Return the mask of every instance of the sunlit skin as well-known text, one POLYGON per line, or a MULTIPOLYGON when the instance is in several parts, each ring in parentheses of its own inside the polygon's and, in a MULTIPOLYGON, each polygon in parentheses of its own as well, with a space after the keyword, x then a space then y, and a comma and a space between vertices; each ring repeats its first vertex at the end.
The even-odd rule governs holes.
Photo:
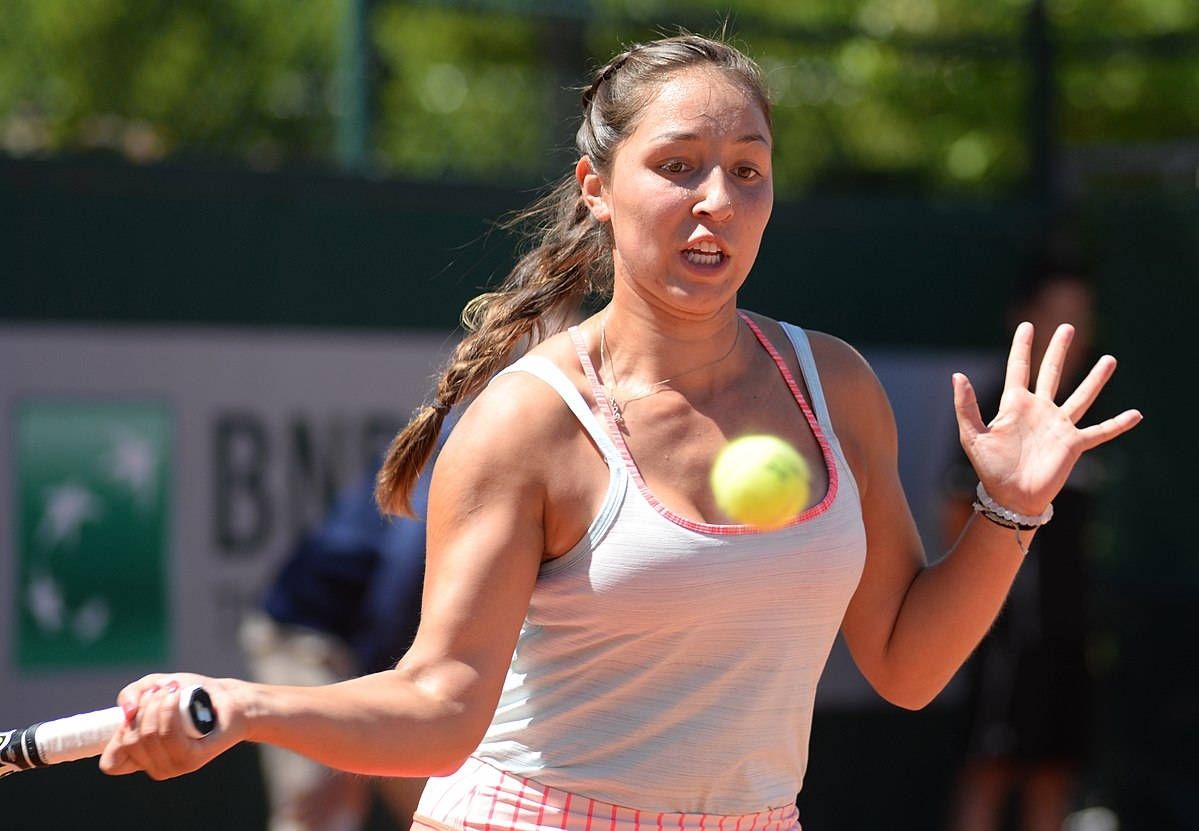
MULTIPOLYGON (((739 87, 712 70, 684 72, 667 82, 641 116, 632 135, 621 145, 608 176, 600 176, 598 194, 593 180, 584 179, 594 217, 610 224, 613 233, 615 279, 628 287, 647 305, 687 316, 703 316, 728 307, 751 270, 773 205, 770 128, 758 105, 739 87), (681 253, 705 240, 715 244, 723 254, 719 264, 711 266, 692 263, 681 253)), ((589 162, 579 166, 591 174, 589 162)))
POLYGON ((625 321, 634 321, 693 343, 701 352, 662 363, 632 355, 622 374, 650 382, 687 368, 676 360, 703 363, 705 342, 714 358, 731 344, 736 293, 751 272, 773 205, 770 127, 762 110, 744 89, 714 70, 696 69, 669 77, 640 117, 632 134, 621 144, 609 171, 597 171, 585 157, 575 171, 594 218, 610 226, 614 243, 614 304, 620 311, 609 325, 609 335, 615 342, 625 321), (705 243, 720 250, 720 262, 712 266, 690 261, 684 253, 705 243))
MULTIPOLYGON (((609 169, 596 169, 586 157, 575 168, 580 188, 595 220, 608 225, 613 242, 614 292, 608 308, 581 328, 592 337, 603 320, 607 352, 593 357, 618 402, 627 402, 628 444, 644 477, 662 503, 683 516, 706 521, 721 520, 706 479, 715 454, 731 435, 758 431, 779 435, 797 446, 814 469, 813 500, 823 497, 828 478, 818 446, 806 424, 793 419, 793 400, 771 361, 746 330, 739 333, 735 297, 751 272, 773 205, 770 125, 755 96, 717 70, 691 69, 666 77, 617 151, 609 169), (669 377, 669 384, 652 386, 669 377)), ((561 536, 572 544, 585 530, 589 511, 564 526, 561 536)), ((595 481, 606 481, 601 467, 595 481)))
MULTIPOLYGON (((110 774, 143 770, 160 779, 193 770, 241 739, 280 745, 337 768, 367 774, 422 776, 452 773, 477 746, 494 713, 542 565, 569 550, 587 530, 604 499, 611 476, 595 444, 554 390, 526 372, 498 377, 466 408, 436 461, 429 496, 425 592, 417 640, 395 669, 323 688, 276 687, 180 674, 147 676, 120 692, 130 722, 107 747, 100 766, 110 774), (207 685, 224 727, 204 744, 182 737, 169 681, 207 685)), ((594 221, 611 225, 615 281, 611 304, 578 327, 591 363, 601 366, 601 324, 606 324, 609 378, 626 397, 647 384, 686 373, 627 409, 624 426, 631 455, 656 498, 681 517, 721 523, 707 478, 717 452, 732 436, 765 431, 792 442, 817 472, 812 499, 820 499, 828 485, 823 456, 778 369, 736 316, 736 293, 751 271, 772 206, 769 124, 752 96, 711 69, 691 69, 667 77, 614 157, 611 170, 598 170, 584 157, 575 168, 581 192, 594 221), (721 252, 709 264, 696 251, 705 246, 721 252)), ((813 332, 809 338, 837 438, 854 477, 867 544, 865 567, 841 627, 858 667, 882 697, 902 707, 922 708, 942 689, 996 617, 1023 557, 1010 529, 976 520, 951 552, 929 567, 898 476, 896 427, 885 392, 860 354, 836 337, 813 332)), ((1025 322, 1013 336, 1001 411, 984 424, 969 380, 955 374, 951 387, 962 445, 993 498, 1014 510, 1037 515, 1051 501, 1081 453, 1134 427, 1141 415, 1132 410, 1083 429, 1076 426, 1114 370, 1115 360, 1106 356, 1060 405, 1055 403, 1074 328, 1057 327, 1041 361, 1032 362, 1033 327, 1025 322)), ((569 336, 560 333, 531 350, 557 366, 598 415, 604 415, 569 336)), ((806 388, 793 351, 776 321, 754 316, 802 388, 806 388)), ((795 274, 795 309, 803 308, 803 281, 820 275, 795 274)))

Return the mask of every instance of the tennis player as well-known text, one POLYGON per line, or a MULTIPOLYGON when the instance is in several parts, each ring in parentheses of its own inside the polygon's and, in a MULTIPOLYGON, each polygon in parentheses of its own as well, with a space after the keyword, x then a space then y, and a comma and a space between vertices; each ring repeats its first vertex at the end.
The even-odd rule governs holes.
MULTIPOLYGON (((427 406, 394 442, 377 491, 384 509, 401 514, 449 407, 470 402, 434 467, 428 511, 428 557, 422 620, 414 645, 394 669, 324 687, 281 687, 179 674, 148 676, 119 693, 129 721, 103 752, 103 770, 165 778, 193 771, 238 741, 267 742, 364 775, 430 776, 415 821, 428 828, 787 831, 800 827, 795 802, 804 777, 815 687, 839 629, 864 675, 885 699, 905 708, 921 708, 941 690, 993 621, 1033 536, 1080 453, 1131 429, 1142 417, 1132 410, 1082 430, 1077 425, 1116 365, 1102 357, 1078 388, 1054 403, 1073 329, 1059 326, 1039 367, 1029 367, 1031 325, 1015 330, 999 412, 984 423, 968 378, 954 374, 951 385, 962 443, 981 483, 976 516, 949 555, 928 567, 897 474, 897 432, 885 393, 861 356, 839 339, 738 310, 736 293, 749 276, 773 205, 770 104, 753 62, 725 43, 688 35, 633 46, 600 69, 585 91, 574 173, 526 216, 541 234, 502 287, 471 302, 463 316, 470 327, 427 406), (814 470, 810 503, 782 529, 762 533, 720 516, 707 480, 713 458, 727 440, 749 432, 779 435, 800 450, 814 470), (211 693, 224 729, 200 741, 181 734, 175 698, 184 683, 203 683, 211 693), (563 332, 555 321, 591 291, 608 296, 598 313, 563 332), (507 369, 513 349, 530 336, 538 344, 507 369)), ((798 249, 794 269, 797 299, 810 275, 798 249)))

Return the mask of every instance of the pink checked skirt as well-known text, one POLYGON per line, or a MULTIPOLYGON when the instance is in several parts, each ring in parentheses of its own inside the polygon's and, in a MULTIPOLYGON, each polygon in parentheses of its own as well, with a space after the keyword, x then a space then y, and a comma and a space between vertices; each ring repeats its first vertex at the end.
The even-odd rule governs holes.
POLYGON ((644 811, 603 802, 541 785, 529 779, 506 773, 472 756, 458 772, 449 777, 429 779, 412 824, 415 831, 801 831, 796 805, 791 804, 741 816, 727 816, 696 813, 664 813, 644 811))

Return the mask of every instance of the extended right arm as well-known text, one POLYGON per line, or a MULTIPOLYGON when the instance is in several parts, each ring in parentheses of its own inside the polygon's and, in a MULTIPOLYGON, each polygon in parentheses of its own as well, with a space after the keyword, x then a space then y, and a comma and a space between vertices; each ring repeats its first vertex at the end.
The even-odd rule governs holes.
MULTIPOLYGON (((412 648, 394 669, 323 687, 283 687, 178 674, 148 676, 124 689, 118 700, 128 714, 127 722, 102 755, 101 768, 111 775, 143 770, 156 780, 191 772, 239 741, 263 742, 291 749, 335 768, 366 774, 397 776, 439 775, 454 771, 479 742, 493 714, 528 605, 544 550, 545 487, 542 460, 547 459, 547 437, 561 408, 540 406, 543 391, 533 388, 530 395, 483 393, 462 418, 438 459, 430 491, 427 564, 421 626, 412 648), (201 682, 210 690, 222 727, 220 733, 199 741, 187 738, 182 732, 172 687, 201 682)), ((538 383, 503 379, 505 385, 538 383)))

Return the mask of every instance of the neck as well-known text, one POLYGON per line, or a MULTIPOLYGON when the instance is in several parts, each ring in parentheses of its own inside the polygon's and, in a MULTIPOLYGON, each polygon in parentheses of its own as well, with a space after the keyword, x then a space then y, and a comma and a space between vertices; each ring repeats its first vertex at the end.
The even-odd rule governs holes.
POLYGON ((618 393, 635 394, 644 387, 681 375, 680 384, 691 384, 721 376, 735 367, 741 320, 732 304, 718 315, 688 320, 674 318, 664 321, 642 310, 623 310, 616 304, 612 304, 599 315, 608 354, 600 358, 608 363, 608 376, 605 381, 621 388, 618 393))

